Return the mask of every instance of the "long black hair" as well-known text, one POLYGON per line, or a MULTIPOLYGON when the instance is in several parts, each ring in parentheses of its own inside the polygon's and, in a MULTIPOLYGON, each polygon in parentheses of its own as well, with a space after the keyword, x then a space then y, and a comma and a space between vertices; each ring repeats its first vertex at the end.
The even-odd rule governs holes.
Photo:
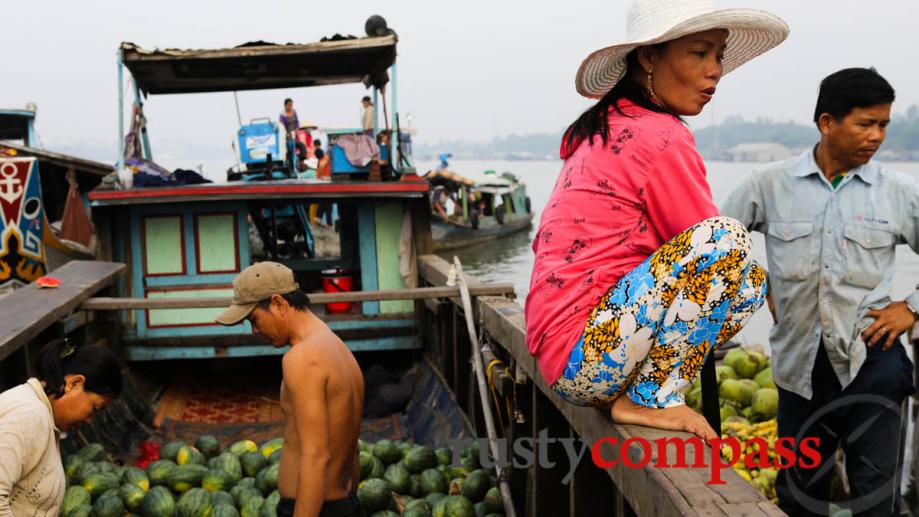
POLYGON ((45 393, 50 396, 59 397, 63 395, 66 383, 65 375, 83 375, 85 379, 84 390, 104 396, 116 397, 120 394, 122 387, 121 369, 115 354, 105 346, 86 346, 76 347, 66 339, 57 339, 46 344, 40 351, 35 365, 38 379, 45 383, 45 393))
MULTIPOLYGON (((616 85, 593 106, 580 115, 578 119, 567 128, 562 139, 562 158, 568 158, 585 139, 592 145, 594 137, 599 134, 604 146, 608 143, 609 135, 609 125, 608 120, 610 108, 615 109, 620 115, 627 116, 620 108, 619 101, 624 98, 641 107, 651 111, 670 115, 682 120, 679 115, 670 110, 655 103, 650 97, 644 86, 636 82, 633 78, 637 70, 642 70, 638 56, 638 48, 628 54, 626 58, 626 72, 616 85)), ((666 42, 650 46, 659 52, 663 51, 667 44, 666 42)))

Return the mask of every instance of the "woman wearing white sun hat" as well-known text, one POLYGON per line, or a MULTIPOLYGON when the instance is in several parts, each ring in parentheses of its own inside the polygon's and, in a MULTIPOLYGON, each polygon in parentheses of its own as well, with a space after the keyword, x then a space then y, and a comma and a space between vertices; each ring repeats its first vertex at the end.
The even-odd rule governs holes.
POLYGON ((533 248, 536 257, 526 307, 528 348, 535 357, 546 380, 558 394, 571 403, 608 408, 615 421, 692 432, 704 438, 717 437, 706 421, 685 405, 683 393, 697 375, 707 352, 735 335, 766 298, 765 271, 749 259, 750 238, 738 222, 718 215, 692 135, 679 117, 699 114, 711 99, 722 76, 781 43, 790 32, 784 21, 770 13, 748 9, 716 10, 709 0, 635 0, 628 12, 626 42, 592 52, 580 66, 575 82, 579 94, 600 100, 567 129, 560 149, 565 163, 543 214, 533 248))

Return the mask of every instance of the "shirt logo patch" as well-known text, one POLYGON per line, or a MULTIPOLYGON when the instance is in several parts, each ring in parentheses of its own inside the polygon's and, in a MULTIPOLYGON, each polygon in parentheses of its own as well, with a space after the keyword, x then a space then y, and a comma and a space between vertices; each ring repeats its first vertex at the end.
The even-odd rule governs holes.
POLYGON ((864 222, 873 224, 877 224, 888 225, 890 224, 888 220, 858 214, 854 216, 854 221, 859 222, 864 222))

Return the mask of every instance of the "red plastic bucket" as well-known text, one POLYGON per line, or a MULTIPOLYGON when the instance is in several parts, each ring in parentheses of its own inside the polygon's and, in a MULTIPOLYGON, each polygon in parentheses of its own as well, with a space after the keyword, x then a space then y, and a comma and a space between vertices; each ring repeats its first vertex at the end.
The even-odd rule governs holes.
MULTIPOLYGON (((323 292, 328 293, 352 292, 353 288, 353 277, 342 269, 331 269, 322 271, 322 276, 323 292)), ((352 307, 352 302, 337 302, 325 304, 327 313, 334 314, 347 313, 351 311, 352 307)))

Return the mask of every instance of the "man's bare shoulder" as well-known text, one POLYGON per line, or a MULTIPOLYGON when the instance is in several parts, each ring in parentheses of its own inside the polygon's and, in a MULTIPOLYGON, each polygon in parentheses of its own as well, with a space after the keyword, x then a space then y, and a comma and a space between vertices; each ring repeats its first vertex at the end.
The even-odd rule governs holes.
POLYGON ((307 379, 312 380, 327 378, 327 373, 317 355, 306 349, 306 346, 294 346, 284 354, 282 361, 282 369, 285 382, 289 385, 307 379))

